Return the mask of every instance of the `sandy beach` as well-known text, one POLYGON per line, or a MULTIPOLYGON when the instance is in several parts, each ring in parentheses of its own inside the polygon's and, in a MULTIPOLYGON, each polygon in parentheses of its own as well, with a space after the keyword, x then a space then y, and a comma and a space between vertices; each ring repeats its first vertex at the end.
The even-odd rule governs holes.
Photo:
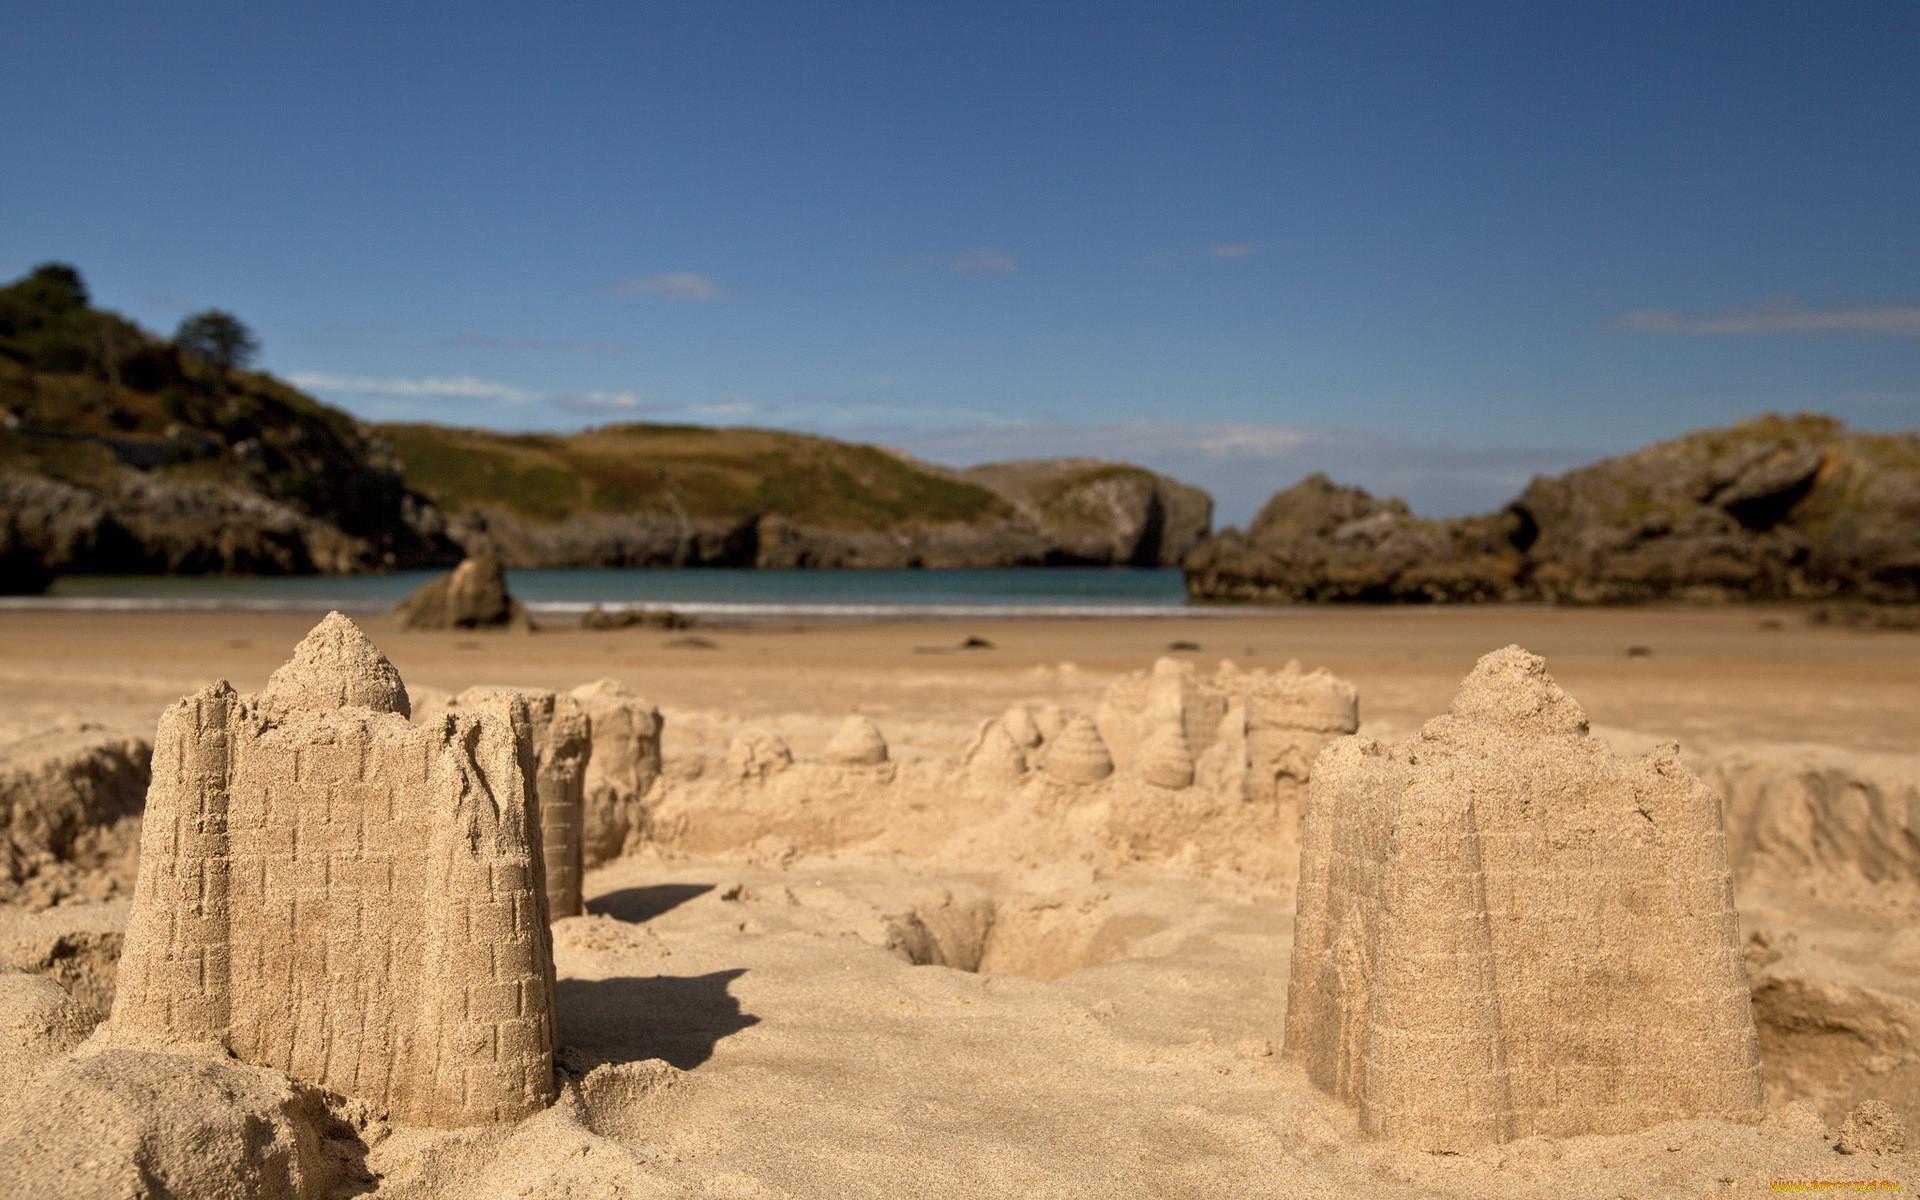
MULTIPOLYGON (((519 1124, 468 1130, 424 1129, 362 1111, 352 1123, 350 1169, 329 1183, 334 1195, 806 1197, 1757 1196, 1788 1180, 1912 1181, 1912 1153, 1839 1154, 1836 1131, 1861 1100, 1884 1099, 1910 1124, 1920 1117, 1920 888, 1906 865, 1875 878, 1783 870, 1780 845, 1729 831, 1767 1093, 1760 1123, 1684 1120, 1611 1136, 1539 1137, 1441 1155, 1362 1134, 1352 1111, 1310 1083, 1283 1048, 1296 890, 1290 869, 1266 867, 1199 830, 1184 851, 1149 832, 1118 838, 1127 793, 1076 808, 1057 788, 1007 801, 956 774, 983 723, 1019 704, 1092 714, 1114 681, 1168 656, 1210 675, 1224 658, 1240 673, 1323 667, 1358 690, 1360 734, 1396 742, 1441 713, 1482 654, 1514 643, 1536 652, 1616 753, 1637 755, 1670 738, 1703 779, 1744 755, 1829 754, 1890 795, 1920 778, 1920 636, 1812 626, 1792 608, 1477 608, 1308 610, 1171 619, 1034 620, 511 633, 411 633, 374 618, 361 623, 422 705, 484 683, 561 690, 615 678, 660 710, 662 776, 649 795, 652 839, 586 874, 586 913, 553 924, 562 1100, 519 1124), (759 729, 791 748, 786 790, 731 783, 742 735, 759 729), (845 718, 858 712, 885 736, 885 768, 833 767, 821 758, 845 718)), ((258 692, 314 622, 301 615, 0 613, 0 704, 13 731, 88 722, 149 737, 162 707, 219 679, 258 692)), ((97 939, 64 980, 76 995, 109 992, 126 899, 0 911, 0 941, 16 959, 77 930, 97 939)), ((33 1196, 36 1183, 12 1182, 0 1195, 33 1196)))

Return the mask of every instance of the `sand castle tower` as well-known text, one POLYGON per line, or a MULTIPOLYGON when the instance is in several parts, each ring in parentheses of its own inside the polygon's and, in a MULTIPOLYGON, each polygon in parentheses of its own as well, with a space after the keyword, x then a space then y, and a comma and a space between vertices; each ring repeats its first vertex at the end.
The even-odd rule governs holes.
POLYGON ((1357 1109, 1364 1130, 1432 1150, 1452 1150, 1528 1136, 1618 1133, 1681 1117, 1757 1120, 1762 1104, 1760 1069, 1717 800, 1680 762, 1671 745, 1638 759, 1620 759, 1588 735, 1585 715, 1531 654, 1510 646, 1480 660, 1445 714, 1398 747, 1352 737, 1334 744, 1316 763, 1305 821, 1286 1043, 1314 1083, 1357 1109))
POLYGON ((569 695, 530 689, 523 692, 531 719, 533 748, 536 765, 536 785, 549 914, 552 919, 580 915, 584 910, 583 884, 584 866, 585 782, 593 744, 589 717, 583 705, 569 695))
POLYGON ((136 1044, 223 1043, 238 1057, 383 1106, 397 1122, 446 1127, 519 1119, 553 1099, 554 978, 537 819, 512 706, 488 701, 414 725, 398 672, 350 621, 336 613, 321 621, 258 696, 240 697, 224 681, 176 703, 159 720, 139 871, 107 1037, 136 1044))
POLYGON ((423 720, 448 714, 490 710, 508 720, 522 742, 520 749, 539 820, 548 909, 551 920, 583 913, 583 895, 586 780, 594 746, 591 722, 584 705, 573 697, 544 690, 478 686, 453 696, 428 691, 417 715, 423 720))
POLYGON ((662 770, 661 741, 663 720, 659 711, 618 680, 603 679, 574 689, 570 695, 581 704, 589 717, 592 746, 585 779, 582 844, 584 865, 592 868, 621 855, 644 834, 643 798, 662 770))

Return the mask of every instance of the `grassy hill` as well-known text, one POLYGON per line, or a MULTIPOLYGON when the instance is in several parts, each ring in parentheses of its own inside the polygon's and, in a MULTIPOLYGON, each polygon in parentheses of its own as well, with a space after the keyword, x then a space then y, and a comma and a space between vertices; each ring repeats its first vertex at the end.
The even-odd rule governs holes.
POLYGON ((588 514, 655 514, 691 520, 740 521, 775 512, 798 524, 836 530, 880 531, 916 524, 975 523, 1008 519, 1013 508, 992 490, 935 473, 881 449, 799 434, 748 428, 719 429, 684 425, 620 424, 573 434, 509 434, 417 424, 396 424, 376 428, 402 464, 408 483, 448 512, 495 506, 530 522, 553 523, 588 514))
POLYGON ((272 377, 217 358, 187 323, 173 341, 93 305, 76 270, 51 263, 0 289, 0 591, 38 591, 56 573, 346 572, 451 562, 465 549, 486 545, 512 566, 979 567, 1081 563, 1171 566, 1208 530, 1212 502, 1204 493, 1134 466, 1079 460, 1002 464, 956 472, 880 448, 773 430, 623 423, 573 434, 512 434, 420 424, 368 426, 272 377))

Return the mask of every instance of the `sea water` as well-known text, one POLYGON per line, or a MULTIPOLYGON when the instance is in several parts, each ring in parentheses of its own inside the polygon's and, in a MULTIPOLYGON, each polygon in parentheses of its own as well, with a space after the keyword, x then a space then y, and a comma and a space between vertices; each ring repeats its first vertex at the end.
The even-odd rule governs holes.
MULTIPOLYGON (((1081 568, 957 570, 796 570, 688 569, 513 570, 506 573, 510 592, 538 616, 575 617, 594 606, 667 608, 712 619, 841 618, 1026 616, 1144 616, 1190 614, 1178 569, 1081 568)), ((438 573, 430 570, 361 576, 62 576, 45 596, 0 598, 0 607, 138 611, 180 609, 377 613, 386 610, 438 573)))

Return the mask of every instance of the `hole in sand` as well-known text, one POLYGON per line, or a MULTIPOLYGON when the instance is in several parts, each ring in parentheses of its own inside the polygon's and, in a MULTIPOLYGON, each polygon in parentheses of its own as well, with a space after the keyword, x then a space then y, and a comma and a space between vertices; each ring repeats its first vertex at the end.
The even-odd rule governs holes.
POLYGON ((1115 911, 1104 898, 1072 902, 1030 897, 955 899, 944 895, 887 920, 887 948, 915 965, 937 965, 970 972, 1012 974, 1045 981, 1076 971, 1127 959, 1157 956, 1166 949, 1142 944, 1169 926, 1166 920, 1148 913, 1115 911))

